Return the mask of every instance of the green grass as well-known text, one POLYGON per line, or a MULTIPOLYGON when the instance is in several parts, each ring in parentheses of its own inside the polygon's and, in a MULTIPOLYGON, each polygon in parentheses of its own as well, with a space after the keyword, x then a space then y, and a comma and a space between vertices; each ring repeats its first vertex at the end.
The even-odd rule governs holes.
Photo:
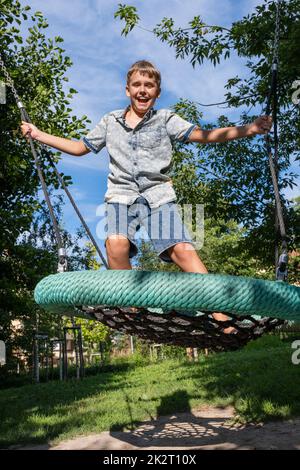
POLYGON ((7 389, 0 391, 0 444, 2 448, 10 445, 30 443, 56 443, 67 438, 110 430, 133 429, 140 421, 172 413, 189 410, 207 404, 224 407, 228 405, 234 406, 239 420, 246 422, 264 421, 271 419, 287 418, 300 414, 300 367, 291 363, 292 348, 289 341, 283 342, 276 336, 267 336, 250 344, 241 351, 211 355, 206 358, 200 355, 199 362, 193 363, 176 360, 171 360, 145 365, 129 365, 123 368, 119 367, 116 372, 108 372, 86 378, 82 381, 52 382, 7 389))

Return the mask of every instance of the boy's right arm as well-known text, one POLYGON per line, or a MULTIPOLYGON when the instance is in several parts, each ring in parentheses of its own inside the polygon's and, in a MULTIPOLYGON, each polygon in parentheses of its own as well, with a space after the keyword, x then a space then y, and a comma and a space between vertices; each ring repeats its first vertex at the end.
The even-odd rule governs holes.
POLYGON ((83 156, 91 151, 87 148, 82 141, 74 141, 70 139, 63 138, 52 135, 41 131, 35 126, 33 124, 22 121, 21 129, 23 136, 29 136, 33 139, 38 141, 46 145, 53 147, 62 152, 70 154, 76 156, 83 156))

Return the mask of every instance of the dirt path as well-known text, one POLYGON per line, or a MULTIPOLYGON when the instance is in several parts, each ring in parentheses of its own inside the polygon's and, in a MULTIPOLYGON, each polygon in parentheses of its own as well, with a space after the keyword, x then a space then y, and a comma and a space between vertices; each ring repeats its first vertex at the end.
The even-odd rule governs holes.
POLYGON ((206 407, 189 413, 177 413, 171 416, 161 417, 155 420, 144 422, 135 430, 122 432, 104 432, 83 437, 79 437, 63 442, 56 446, 50 447, 46 445, 18 447, 24 449, 83 450, 128 450, 132 449, 157 450, 222 449, 289 449, 300 450, 300 417, 287 421, 279 421, 258 425, 232 425, 232 418, 235 411, 230 407, 223 409, 212 407, 206 407))

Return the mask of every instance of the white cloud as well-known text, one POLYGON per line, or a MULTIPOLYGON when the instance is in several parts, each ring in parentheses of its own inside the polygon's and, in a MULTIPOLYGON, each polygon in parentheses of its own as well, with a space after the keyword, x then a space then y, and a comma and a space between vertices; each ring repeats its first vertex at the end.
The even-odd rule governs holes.
POLYGON ((105 150, 96 155, 90 154, 86 155, 82 157, 74 157, 64 154, 59 164, 59 168, 61 171, 64 167, 67 168, 80 168, 100 172, 104 172, 108 171, 108 156, 105 150))
POLYGON ((289 188, 285 189, 284 193, 285 197, 289 200, 291 200, 295 198, 300 196, 300 179, 299 177, 297 181, 298 183, 293 189, 289 188))
POLYGON ((73 198, 78 202, 85 200, 88 196, 86 192, 81 188, 73 184, 71 189, 73 198))
MULTIPOLYGON (((154 61, 162 71, 164 92, 160 101, 163 107, 169 106, 181 97, 202 102, 222 101, 224 96, 224 86, 227 79, 241 71, 241 60, 234 57, 216 68, 208 63, 194 69, 188 61, 176 60, 174 50, 163 44, 152 34, 137 28, 125 38, 120 35, 123 23, 113 18, 120 0, 91 0, 87 2, 82 0, 53 0, 41 6, 39 0, 33 0, 30 5, 35 9, 41 9, 49 19, 50 28, 49 32, 53 35, 61 34, 65 40, 66 54, 71 56, 74 65, 68 74, 70 78, 70 85, 79 91, 73 102, 73 110, 80 115, 87 114, 94 125, 102 114, 110 110, 118 108, 126 103, 124 91, 126 70, 132 62, 142 57, 154 61)), ((164 16, 173 17, 176 25, 186 27, 195 15, 200 15, 208 24, 220 24, 229 27, 232 21, 241 17, 241 13, 247 11, 249 1, 243 1, 238 4, 229 0, 187 0, 183 2, 178 0, 144 2, 140 0, 132 0, 127 4, 135 5, 141 18, 141 25, 152 29, 164 16)), ((205 114, 208 119, 212 119, 221 113, 217 108, 205 108, 205 114)))
MULTIPOLYGON (((93 203, 83 202, 77 201, 75 202, 79 202, 78 205, 79 210, 87 224, 91 224, 95 222, 98 219, 96 215, 97 204, 93 203)), ((69 217, 75 218, 76 217, 77 226, 79 226, 80 222, 75 213, 73 208, 69 202, 66 202, 66 204, 64 210, 64 220, 68 220, 69 217)))

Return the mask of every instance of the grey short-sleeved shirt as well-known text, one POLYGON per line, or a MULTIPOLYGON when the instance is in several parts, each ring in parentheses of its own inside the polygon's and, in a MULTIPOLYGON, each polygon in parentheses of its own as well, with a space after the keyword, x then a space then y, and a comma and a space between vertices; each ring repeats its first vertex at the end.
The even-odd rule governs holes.
POLYGON ((153 209, 167 202, 174 201, 176 197, 169 175, 172 157, 172 142, 177 141, 186 142, 193 129, 197 126, 185 120, 175 113, 167 109, 156 110, 150 109, 139 124, 133 129, 124 121, 127 110, 119 110, 107 113, 93 129, 82 139, 86 147, 96 153, 106 146, 110 157, 108 187, 105 197, 106 202, 116 202, 130 205, 140 196, 144 197, 153 209))

